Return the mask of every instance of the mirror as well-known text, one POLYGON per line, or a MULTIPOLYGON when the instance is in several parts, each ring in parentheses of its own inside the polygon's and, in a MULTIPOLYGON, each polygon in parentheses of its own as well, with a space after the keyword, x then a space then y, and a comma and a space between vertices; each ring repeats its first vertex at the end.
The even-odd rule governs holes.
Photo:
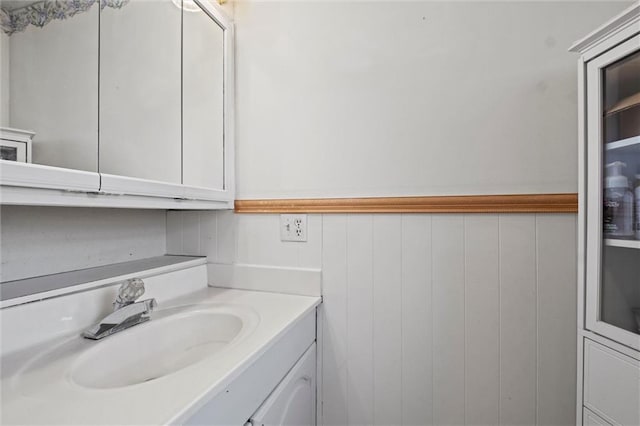
POLYGON ((130 0, 120 8, 105 8, 100 11, 100 172, 104 173, 180 184, 182 171, 181 150, 181 53, 182 9, 171 0, 130 0))
POLYGON ((224 48, 224 31, 218 23, 196 3, 185 1, 183 16, 183 142, 184 169, 183 183, 187 185, 220 189, 224 188, 224 48))
MULTIPOLYGON (((0 21, 2 25, 0 69, 0 127, 34 131, 32 163, 97 172, 105 174, 220 190, 225 189, 225 57, 227 46, 227 26, 209 0, 0 0, 0 21)), ((12 159, 28 158, 11 146, 12 159)))
POLYGON ((31 157, 32 163, 96 172, 98 168, 98 42, 99 8, 97 1, 86 0, 73 2, 12 0, 0 0, 0 22, 2 29, 0 36, 0 127, 35 132, 30 145, 32 152, 18 161, 31 157))

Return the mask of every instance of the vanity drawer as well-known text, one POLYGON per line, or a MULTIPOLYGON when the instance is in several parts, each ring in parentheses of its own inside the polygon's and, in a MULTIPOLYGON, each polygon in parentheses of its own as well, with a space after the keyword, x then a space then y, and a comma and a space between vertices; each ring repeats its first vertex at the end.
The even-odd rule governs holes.
POLYGON ((585 338, 584 367, 584 406, 611 424, 634 425, 640 425, 640 361, 632 358, 585 338))

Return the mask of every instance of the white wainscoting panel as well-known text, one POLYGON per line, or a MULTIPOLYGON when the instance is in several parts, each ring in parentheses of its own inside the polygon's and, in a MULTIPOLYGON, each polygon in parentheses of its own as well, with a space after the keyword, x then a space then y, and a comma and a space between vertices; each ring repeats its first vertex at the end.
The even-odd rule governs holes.
POLYGON ((348 376, 347 389, 347 419, 349 425, 373 425, 374 400, 373 329, 374 314, 373 297, 373 215, 347 215, 347 227, 346 231, 347 243, 347 325, 347 372, 348 376))
POLYGON ((431 322, 433 305, 432 280, 432 245, 431 241, 432 217, 428 215, 402 215, 401 244, 401 283, 400 290, 402 294, 401 304, 402 326, 401 332, 402 344, 400 349, 402 356, 401 366, 402 374, 402 387, 401 394, 403 423, 410 425, 433 425, 433 354, 432 350, 433 328, 427 325, 431 322))
POLYGON ((500 356, 500 334, 499 241, 499 217, 495 215, 467 215, 464 220, 465 249, 465 394, 467 423, 493 425, 499 424, 500 356))
POLYGON ((268 215, 256 214, 238 215, 230 211, 167 211, 167 254, 199 255, 207 256, 210 263, 232 264, 233 263, 316 269, 320 269, 322 254, 322 216, 316 214, 307 216, 307 242, 280 242, 279 223, 279 215, 268 215))
MULTIPOLYGON (((536 373, 537 342, 536 293, 536 219, 534 215, 513 215, 500 217, 500 324, 500 424, 519 425, 527 425, 536 424, 536 390, 537 386, 536 373)), ((571 284, 575 286, 575 279, 571 284)))
POLYGON ((452 424, 465 424, 465 340, 464 245, 464 219, 462 215, 435 215, 432 220, 432 284, 434 303, 432 312, 434 371, 433 379, 434 395, 434 425, 452 424))
POLYGON ((347 314, 347 224, 346 215, 324 215, 323 220, 322 282, 323 304, 323 313, 325 320, 321 326, 323 330, 322 363, 323 389, 328 389, 321 394, 323 411, 319 412, 319 418, 324 418, 324 424, 333 425, 348 425, 347 404, 347 385, 348 381, 347 350, 348 345, 347 324, 348 319, 347 314))
POLYGON ((321 364, 322 376, 320 425, 575 425, 576 323, 576 215, 566 214, 332 214, 308 216, 308 243, 282 243, 279 239, 279 215, 238 215, 226 212, 170 212, 167 219, 167 245, 170 254, 196 254, 209 256, 210 277, 250 266, 251 288, 270 291, 287 271, 321 271, 323 298, 321 364))
POLYGON ((374 425, 387 425, 392 424, 402 417, 402 289, 397 286, 401 281, 402 254, 401 245, 402 215, 395 214, 373 215, 373 310, 376 314, 373 318, 373 325, 374 405, 374 425), (389 346, 396 350, 388 350, 389 346))
POLYGON ((495 214, 445 215, 409 214, 405 215, 323 215, 322 261, 324 308, 323 387, 322 424, 451 425, 575 425, 575 368, 576 320, 575 255, 576 215, 495 214))
POLYGON ((576 281, 575 275, 577 258, 573 255, 576 251, 577 227, 574 215, 538 215, 536 219, 537 239, 537 293, 538 355, 537 366, 538 388, 537 415, 538 423, 546 425, 557 424, 560 420, 568 422, 574 419, 568 415, 575 406, 576 366, 575 361, 577 348, 575 323, 567 320, 567 313, 575 314, 576 290, 572 284, 576 281))

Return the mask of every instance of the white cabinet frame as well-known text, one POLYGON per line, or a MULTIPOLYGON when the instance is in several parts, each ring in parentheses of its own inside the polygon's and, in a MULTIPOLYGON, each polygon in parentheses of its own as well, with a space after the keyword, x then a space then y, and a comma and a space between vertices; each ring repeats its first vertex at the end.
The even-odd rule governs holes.
POLYGON ((586 175, 586 278, 586 301, 585 324, 587 329, 640 351, 640 337, 636 334, 607 323, 601 320, 601 314, 602 248, 604 241, 602 233, 603 161, 603 126, 602 119, 604 115, 602 103, 603 96, 602 77, 602 69, 628 55, 640 50, 640 35, 636 35, 588 62, 586 66, 587 116, 586 161, 588 173, 586 175))

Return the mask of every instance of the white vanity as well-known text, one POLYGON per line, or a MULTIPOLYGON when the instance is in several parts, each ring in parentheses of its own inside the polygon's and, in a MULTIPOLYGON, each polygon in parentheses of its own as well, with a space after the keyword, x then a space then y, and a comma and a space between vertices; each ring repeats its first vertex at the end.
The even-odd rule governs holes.
MULTIPOLYGON (((17 294, 31 284, 27 279, 8 290, 13 297, 3 300, 0 315, 2 327, 2 424, 153 424, 242 425, 248 422, 263 425, 290 424, 315 425, 316 393, 316 310, 321 298, 207 287, 205 258, 165 256, 159 258, 68 273, 66 279, 84 282, 63 288, 53 285, 50 290, 34 294, 17 294), (145 298, 155 298, 158 304, 149 321, 131 327, 100 340, 83 339, 79 334, 111 312, 119 281, 141 276, 146 286, 145 298), (108 279, 103 276, 121 271, 108 279)), ((44 281, 57 279, 52 276, 36 279, 40 288, 46 288, 44 281)))
POLYGON ((578 68, 579 82, 580 181, 578 284, 578 332, 577 423, 588 425, 640 425, 640 4, 636 4, 575 44, 571 49, 581 54, 578 68))
MULTIPOLYGON (((80 2, 39 1, 2 2, 2 37, 0 127, 3 134, 28 134, 32 136, 27 156, 17 152, 0 161, 0 200, 1 204, 176 209, 221 209, 234 207, 234 101, 233 24, 214 0, 84 0, 80 2), (32 22, 34 16, 39 16, 42 21, 32 22)), ((2 136, 2 150, 17 150, 16 141, 2 136)))

